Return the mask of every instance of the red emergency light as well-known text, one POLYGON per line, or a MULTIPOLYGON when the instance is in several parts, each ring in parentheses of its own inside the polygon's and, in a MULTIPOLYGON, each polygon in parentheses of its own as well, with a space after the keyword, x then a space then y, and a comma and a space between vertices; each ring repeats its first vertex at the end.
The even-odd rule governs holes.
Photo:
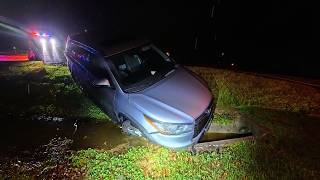
POLYGON ((0 55, 0 61, 27 61, 29 60, 28 55, 29 54, 20 54, 18 55, 0 55))

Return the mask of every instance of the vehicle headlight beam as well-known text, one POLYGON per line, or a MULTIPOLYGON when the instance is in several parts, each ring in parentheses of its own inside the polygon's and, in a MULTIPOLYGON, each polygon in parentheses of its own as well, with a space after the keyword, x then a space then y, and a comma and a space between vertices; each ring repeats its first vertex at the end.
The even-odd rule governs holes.
POLYGON ((46 39, 44 38, 42 38, 41 37, 40 42, 43 48, 46 44, 46 39))
POLYGON ((55 47, 56 45, 56 40, 53 38, 51 38, 50 41, 52 47, 55 47))

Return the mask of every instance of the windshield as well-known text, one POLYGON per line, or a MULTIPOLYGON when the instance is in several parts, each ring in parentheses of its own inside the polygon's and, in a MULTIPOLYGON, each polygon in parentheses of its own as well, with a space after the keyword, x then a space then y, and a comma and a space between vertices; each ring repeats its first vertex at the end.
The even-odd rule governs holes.
POLYGON ((126 51, 122 53, 109 57, 112 63, 112 68, 113 73, 118 81, 123 90, 129 92, 135 92, 140 91, 148 87, 157 82, 164 77, 172 72, 175 68, 175 64, 167 57, 152 45, 146 45, 126 51))

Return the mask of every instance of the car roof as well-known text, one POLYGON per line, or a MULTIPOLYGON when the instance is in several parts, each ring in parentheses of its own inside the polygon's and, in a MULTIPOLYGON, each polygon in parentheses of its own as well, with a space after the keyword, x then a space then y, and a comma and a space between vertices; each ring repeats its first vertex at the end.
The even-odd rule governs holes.
POLYGON ((138 38, 122 37, 117 37, 109 38, 104 35, 101 35, 101 33, 92 33, 85 32, 87 33, 81 33, 77 34, 69 35, 69 40, 72 40, 96 50, 103 54, 103 56, 108 57, 112 56, 113 55, 118 54, 127 50, 144 45, 145 44, 151 44, 149 43, 151 42, 144 38, 136 39, 138 38))

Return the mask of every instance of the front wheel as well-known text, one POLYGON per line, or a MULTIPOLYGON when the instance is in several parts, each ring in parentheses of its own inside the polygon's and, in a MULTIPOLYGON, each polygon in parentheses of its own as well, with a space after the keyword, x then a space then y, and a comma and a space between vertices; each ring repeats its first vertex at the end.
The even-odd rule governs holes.
POLYGON ((122 130, 125 134, 137 136, 141 137, 142 135, 141 131, 135 127, 130 124, 132 123, 128 120, 125 120, 122 124, 122 130))

